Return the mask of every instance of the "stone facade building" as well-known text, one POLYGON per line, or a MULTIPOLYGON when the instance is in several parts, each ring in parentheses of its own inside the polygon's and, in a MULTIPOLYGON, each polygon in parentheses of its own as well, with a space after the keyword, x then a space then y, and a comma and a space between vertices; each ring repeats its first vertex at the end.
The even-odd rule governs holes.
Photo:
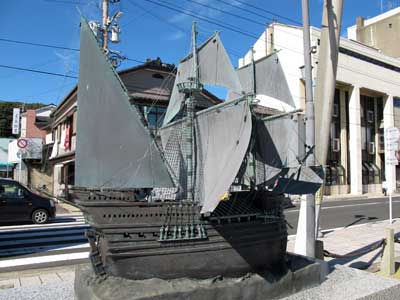
MULTIPOLYGON (((385 167, 384 129, 394 126, 396 118, 394 113, 397 98, 400 94, 400 60, 384 54, 378 50, 348 39, 341 38, 340 43, 334 110, 332 118, 330 144, 326 172, 327 194, 343 194, 382 193, 382 181, 388 181, 395 184, 395 167, 385 167)), ((285 111, 305 108, 305 93, 304 80, 302 72, 304 65, 302 28, 273 22, 261 35, 259 39, 253 46, 255 63, 265 60, 272 60, 280 64, 285 77, 271 87, 270 98, 277 94, 276 90, 287 89, 293 100, 292 108, 282 104, 278 105, 279 99, 269 100, 272 107, 285 111)), ((320 39, 320 32, 318 28, 310 27, 311 43, 314 50, 312 55, 313 75, 314 83, 317 77, 317 69, 320 39)), ((247 54, 239 60, 239 69, 251 63, 251 49, 247 54)))
POLYGON ((396 58, 400 58, 400 7, 399 7, 369 19, 366 19, 362 17, 358 17, 354 26, 347 28, 348 39, 356 41, 376 49, 389 56, 396 58))

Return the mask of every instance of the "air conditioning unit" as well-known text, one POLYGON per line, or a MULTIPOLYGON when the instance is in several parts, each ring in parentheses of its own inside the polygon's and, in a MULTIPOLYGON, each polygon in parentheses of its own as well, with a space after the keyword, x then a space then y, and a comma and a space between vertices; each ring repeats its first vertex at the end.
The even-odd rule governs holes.
POLYGON ((332 116, 334 117, 338 117, 339 115, 339 106, 338 104, 334 104, 333 107, 333 111, 332 116))
POLYGON ((368 123, 373 123, 374 121, 374 111, 368 110, 367 113, 367 119, 368 123))
POLYGON ((332 141, 332 151, 335 152, 339 152, 340 150, 340 139, 338 138, 333 138, 332 141))
POLYGON ((385 141, 384 134, 378 134, 378 153, 385 153, 385 141))
POLYGON ((368 153, 372 155, 375 154, 375 143, 373 142, 369 142, 367 146, 368 153))

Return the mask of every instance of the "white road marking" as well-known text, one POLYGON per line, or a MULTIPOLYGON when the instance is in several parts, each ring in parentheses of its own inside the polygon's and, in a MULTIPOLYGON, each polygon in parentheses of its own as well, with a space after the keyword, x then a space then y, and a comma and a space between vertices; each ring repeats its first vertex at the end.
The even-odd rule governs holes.
POLYGON ((13 259, 0 261, 0 270, 3 268, 13 267, 20 266, 31 265, 47 263, 63 261, 71 261, 88 258, 90 252, 76 252, 78 253, 61 254, 55 255, 43 256, 24 258, 13 259))
MULTIPOLYGON (((386 204, 389 202, 383 201, 379 201, 381 202, 377 202, 358 204, 352 204, 336 206, 324 207, 320 208, 323 210, 339 208, 353 207, 360 206, 365 206, 382 204, 386 204)), ((295 209, 297 210, 286 210, 285 213, 298 212, 301 210, 299 209, 295 209)), ((400 200, 396 200, 398 201, 393 201, 393 203, 400 203, 400 200)))
POLYGON ((66 244, 50 245, 39 246, 33 247, 27 247, 15 249, 0 250, 0 257, 8 256, 9 257, 17 255, 31 254, 36 253, 38 252, 43 253, 45 252, 50 254, 55 251, 60 252, 60 251, 77 250, 77 252, 82 252, 78 250, 85 249, 86 249, 90 247, 90 243, 84 243, 76 245, 72 245, 67 243, 66 244))
POLYGON ((75 222, 54 223, 47 224, 41 225, 27 225, 7 226, 0 226, 0 233, 5 232, 9 233, 10 232, 20 231, 22 230, 27 231, 32 230, 30 231, 39 230, 44 230, 56 228, 63 228, 74 227, 80 225, 84 225, 89 226, 86 222, 82 221, 73 221, 75 222))
MULTIPOLYGON (((326 234, 332 233, 336 231, 345 229, 352 228, 360 227, 373 224, 388 223, 390 223, 389 222, 388 218, 387 220, 384 220, 373 222, 359 224, 348 226, 339 227, 328 229, 321 230, 322 233, 328 233, 326 234)), ((294 240, 296 236, 296 234, 291 234, 293 235, 288 235, 288 240, 294 240)), ((397 222, 400 221, 400 218, 395 218, 394 217, 393 222, 397 222)))

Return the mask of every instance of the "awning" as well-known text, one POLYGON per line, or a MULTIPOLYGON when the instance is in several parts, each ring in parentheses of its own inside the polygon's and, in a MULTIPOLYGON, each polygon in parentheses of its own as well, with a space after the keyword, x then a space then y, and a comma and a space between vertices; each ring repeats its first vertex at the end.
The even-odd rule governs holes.
POLYGON ((12 170, 14 166, 14 164, 6 162, 0 162, 0 172, 3 172, 12 171, 12 170))

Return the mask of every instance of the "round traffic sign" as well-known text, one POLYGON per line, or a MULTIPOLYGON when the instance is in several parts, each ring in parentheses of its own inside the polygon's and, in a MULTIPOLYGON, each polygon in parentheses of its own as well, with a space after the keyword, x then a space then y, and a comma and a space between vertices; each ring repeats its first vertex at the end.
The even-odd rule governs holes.
POLYGON ((21 149, 22 149, 26 148, 28 144, 28 140, 23 138, 21 138, 17 140, 17 146, 21 149))

